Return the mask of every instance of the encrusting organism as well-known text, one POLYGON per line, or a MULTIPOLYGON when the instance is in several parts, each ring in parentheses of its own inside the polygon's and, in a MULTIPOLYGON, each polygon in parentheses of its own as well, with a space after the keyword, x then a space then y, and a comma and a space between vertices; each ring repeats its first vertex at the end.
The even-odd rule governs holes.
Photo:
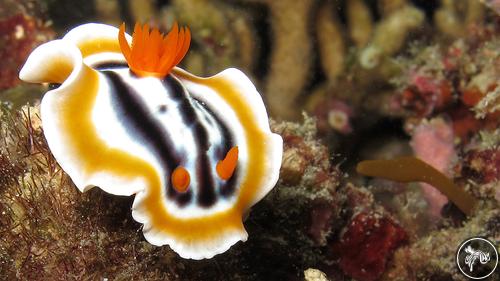
POLYGON ((136 24, 132 38, 126 34, 124 24, 120 29, 102 24, 84 24, 73 29, 61 39, 48 42, 35 49, 20 72, 20 77, 23 81, 38 83, 47 82, 53 85, 41 101, 42 122, 48 145, 60 165, 82 192, 97 186, 109 193, 119 195, 136 195, 131 213, 135 220, 144 224, 143 231, 146 240, 155 245, 168 245, 182 257, 196 259, 210 258, 227 250, 238 241, 248 239, 241 217, 273 188, 278 179, 282 153, 282 140, 279 135, 271 133, 266 110, 259 94, 250 80, 238 69, 228 69, 210 78, 200 78, 176 67, 189 48, 190 30, 175 25, 165 37, 156 29, 136 24))
POLYGON ((339 253, 340 257, 339 265, 345 274, 360 281, 373 281, 378 279, 384 273, 395 250, 408 242, 408 235, 404 229, 394 220, 383 213, 363 211, 355 214, 347 226, 339 242, 333 246, 334 251, 339 253))

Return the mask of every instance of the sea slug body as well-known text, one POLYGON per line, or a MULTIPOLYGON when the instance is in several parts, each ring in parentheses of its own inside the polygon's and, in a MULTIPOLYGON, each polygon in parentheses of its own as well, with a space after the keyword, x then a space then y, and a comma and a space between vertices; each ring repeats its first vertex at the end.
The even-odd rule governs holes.
POLYGON ((225 251, 240 240, 244 241, 248 238, 242 222, 243 215, 272 189, 278 180, 283 148, 281 136, 270 132, 268 116, 261 97, 248 77, 237 69, 228 69, 212 77, 204 78, 197 77, 175 66, 187 52, 190 37, 189 30, 174 26, 168 35, 163 36, 158 31, 136 25, 133 38, 124 33, 124 26, 120 29, 108 25, 91 23, 75 27, 61 39, 45 43, 34 50, 21 70, 20 79, 34 83, 50 83, 54 86, 44 96, 41 103, 41 114, 44 133, 51 151, 60 165, 82 192, 96 186, 111 194, 122 195, 135 195, 132 211, 133 218, 144 225, 143 232, 147 241, 158 246, 167 244, 183 258, 199 259, 210 258, 225 251))

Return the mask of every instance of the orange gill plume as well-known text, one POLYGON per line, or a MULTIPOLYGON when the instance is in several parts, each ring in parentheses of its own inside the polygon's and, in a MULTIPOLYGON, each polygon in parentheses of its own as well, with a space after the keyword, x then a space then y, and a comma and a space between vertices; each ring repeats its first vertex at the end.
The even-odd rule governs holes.
POLYGON ((183 58, 187 52, 190 44, 191 37, 190 30, 186 27, 179 28, 176 21, 167 35, 161 34, 157 28, 150 29, 147 23, 142 27, 136 22, 132 38, 132 46, 130 47, 125 37, 125 24, 123 23, 120 27, 118 38, 121 50, 131 70, 137 75, 142 77, 151 76, 160 78, 166 76, 183 58))

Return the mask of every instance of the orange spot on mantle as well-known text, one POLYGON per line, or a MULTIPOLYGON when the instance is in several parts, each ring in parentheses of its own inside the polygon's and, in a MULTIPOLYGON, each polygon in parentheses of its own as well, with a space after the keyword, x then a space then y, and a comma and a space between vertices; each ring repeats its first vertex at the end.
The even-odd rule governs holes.
POLYGON ((179 192, 184 192, 188 189, 190 182, 190 176, 188 171, 183 167, 179 166, 173 171, 171 179, 174 188, 179 192))
POLYGON ((228 180, 233 174, 237 164, 238 158, 238 147, 236 146, 230 149, 225 158, 217 163, 216 167, 216 171, 219 177, 224 180, 228 180))

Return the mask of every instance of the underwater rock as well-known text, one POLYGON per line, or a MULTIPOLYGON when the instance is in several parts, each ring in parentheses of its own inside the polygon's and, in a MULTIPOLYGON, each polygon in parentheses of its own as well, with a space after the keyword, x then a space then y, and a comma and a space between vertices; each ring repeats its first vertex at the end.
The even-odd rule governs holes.
POLYGON ((463 157, 462 155, 462 160, 460 164, 461 168, 461 175, 466 178, 480 184, 487 184, 496 181, 500 181, 500 148, 493 149, 479 150, 475 149, 467 151, 463 157))
POLYGON ((98 279, 105 277, 149 279, 153 276, 172 281, 174 269, 170 268, 168 272, 147 272, 161 264, 161 262, 146 271, 146 265, 151 266, 152 261, 162 259, 167 265, 174 256, 173 252, 166 249, 154 248, 137 235, 138 226, 128 214, 132 202, 125 198, 112 198, 99 191, 82 194, 76 189, 67 175, 62 171, 49 151, 42 132, 38 109, 34 107, 26 107, 21 111, 11 112, 1 107, 0 137, 3 141, 0 145, 0 228, 2 235, 0 239, 0 272, 2 277, 8 279, 53 280, 89 278, 98 279))
POLYGON ((480 99, 474 107, 474 111, 476 112, 476 116, 482 118, 486 116, 491 114, 497 121, 500 116, 500 86, 496 85, 493 89, 485 94, 483 98, 480 99))
POLYGON ((395 249, 399 247, 408 240, 406 232, 396 223, 389 217, 379 213, 373 212, 361 212, 353 217, 338 244, 334 245, 334 251, 340 253, 340 266, 344 273, 351 277, 361 281, 371 281, 376 280, 385 272, 387 264, 395 249))
POLYGON ((282 191, 291 196, 296 193, 301 194, 308 200, 310 205, 305 215, 308 217, 308 227, 306 233, 312 240, 317 245, 323 246, 327 244, 327 238, 330 234, 332 230, 332 226, 339 215, 341 210, 340 205, 345 200, 344 196, 338 195, 336 191, 339 185, 341 173, 338 167, 332 167, 329 161, 327 148, 321 144, 316 138, 316 125, 314 119, 305 116, 304 124, 299 127, 296 123, 286 122, 275 124, 271 123, 272 129, 283 137, 285 150, 284 150, 282 167, 280 173, 280 182, 287 189, 282 191))
POLYGON ((474 33, 462 40, 458 40, 446 46, 431 46, 421 47, 417 45, 410 49, 410 56, 397 58, 398 65, 403 71, 392 79, 393 84, 400 89, 393 97, 393 110, 402 110, 412 116, 423 117, 432 116, 444 112, 449 113, 451 118, 458 123, 456 127, 456 133, 466 140, 466 133, 479 130, 484 127, 494 127, 495 122, 498 118, 498 101, 499 91, 496 80, 500 71, 498 64, 498 59, 500 39, 493 35, 495 31, 490 26, 476 27, 474 33), (471 120, 466 111, 472 111, 476 113, 475 117, 476 121, 471 120))
MULTIPOLYGON (((309 163, 294 185, 283 183, 291 181, 283 174, 282 180, 274 190, 252 209, 252 214, 245 223, 250 239, 244 244, 239 243, 224 254, 205 261, 187 261, 180 258, 168 247, 155 247, 146 242, 140 234, 140 224, 136 223, 130 215, 132 198, 111 196, 97 189, 81 194, 51 156, 43 136, 38 107, 26 107, 21 111, 10 112, 3 107, 0 125, 0 190, 0 250, 0 274, 11 279, 92 279, 195 280, 205 279, 218 280, 226 278, 245 280, 282 279, 286 276, 297 279, 303 277, 304 268, 319 266, 327 260, 323 246, 310 236, 311 216, 318 203, 328 207, 331 213, 328 224, 322 226, 323 239, 332 232, 341 210, 343 196, 336 195, 341 174, 337 167, 330 165, 325 147, 316 140, 314 120, 308 119, 304 124, 271 122, 273 131, 281 133, 285 139, 301 139, 301 148, 297 152, 306 155, 322 155, 309 163), (269 261, 268 266, 262 266, 262 260, 269 261), (219 264, 224 264, 224 270, 220 271, 219 264)), ((285 152, 294 145, 285 142, 285 152)))
POLYGON ((464 241, 469 238, 475 236, 479 233, 488 239, 497 243, 500 232, 499 226, 500 212, 497 205, 484 204, 478 214, 458 227, 448 227, 430 232, 407 246, 397 249, 391 264, 386 273, 382 276, 382 280, 391 281, 422 280, 444 280, 463 281, 468 280, 458 270, 455 259, 458 246, 464 241))
POLYGON ((429 116, 437 110, 441 109, 448 105, 451 101, 451 88, 447 81, 435 81, 435 78, 415 75, 413 83, 414 87, 411 87, 405 90, 399 95, 395 96, 395 101, 403 108, 411 111, 422 117, 429 116))
POLYGON ((397 63, 402 70, 400 74, 395 76, 391 81, 400 89, 393 95, 391 103, 394 110, 407 112, 410 115, 420 117, 428 117, 443 111, 454 101, 454 85, 453 80, 449 79, 450 73, 457 70, 456 60, 462 51, 457 48, 449 48, 452 50, 451 55, 443 54, 437 46, 431 46, 422 48, 415 47, 410 50, 410 56, 398 58, 397 63))
POLYGON ((459 106, 449 111, 448 114, 451 119, 454 134, 463 142, 465 143, 476 133, 483 127, 487 120, 480 120, 475 117, 473 111, 468 108, 464 106, 459 106))

